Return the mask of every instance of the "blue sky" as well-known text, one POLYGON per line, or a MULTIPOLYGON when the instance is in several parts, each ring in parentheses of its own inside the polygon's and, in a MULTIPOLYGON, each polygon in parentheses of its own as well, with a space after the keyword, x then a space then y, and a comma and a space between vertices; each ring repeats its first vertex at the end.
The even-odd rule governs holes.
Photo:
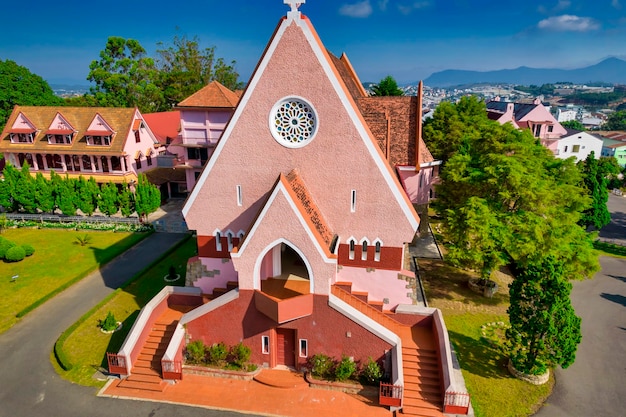
MULTIPOLYGON (((310 18, 327 48, 336 55, 346 52, 362 81, 376 81, 389 74, 402 83, 426 78, 433 72, 446 69, 490 70, 526 66, 541 68, 576 68, 596 63, 610 55, 626 59, 626 0, 553 0, 547 1, 471 0, 307 0, 299 9, 310 18)), ((175 35, 197 36, 203 46, 216 46, 217 55, 236 62, 242 80, 248 79, 278 21, 289 10, 282 0, 191 0, 180 2, 110 0, 103 2, 68 0, 61 2, 11 1, 3 7, 5 26, 0 37, 0 60, 11 59, 52 83, 70 83, 85 84, 90 62, 97 59, 109 35, 135 39, 153 56, 158 42, 170 43, 175 35)))

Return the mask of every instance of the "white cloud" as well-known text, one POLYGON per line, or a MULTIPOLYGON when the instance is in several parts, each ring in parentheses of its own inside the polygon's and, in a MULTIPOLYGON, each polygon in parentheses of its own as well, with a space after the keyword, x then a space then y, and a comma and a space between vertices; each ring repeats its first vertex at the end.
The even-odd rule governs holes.
POLYGON ((612 7, 614 7, 616 9, 621 9, 621 5, 620 0, 612 0, 611 3, 612 7))
POLYGON ((397 6, 399 11, 403 14, 407 15, 411 13, 416 10, 424 8, 430 5, 430 1, 414 1, 413 3, 407 4, 402 4, 397 6))
POLYGON ((540 21, 537 26, 541 29, 556 31, 564 31, 585 32, 599 29, 600 27, 599 23, 592 18, 575 16, 576 15, 562 15, 548 18, 540 21))
POLYGON ((369 0, 365 0, 358 3, 349 4, 345 4, 340 7, 339 12, 342 15, 355 18, 365 18, 370 16, 373 12, 372 7, 369 0))

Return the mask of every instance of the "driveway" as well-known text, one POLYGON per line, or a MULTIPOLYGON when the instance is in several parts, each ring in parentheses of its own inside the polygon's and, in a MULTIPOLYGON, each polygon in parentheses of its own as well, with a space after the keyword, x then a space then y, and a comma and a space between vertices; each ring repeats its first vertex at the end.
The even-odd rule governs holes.
MULTIPOLYGON (((546 403, 535 416, 542 417, 589 417, 593 416, 612 417, 624 416, 626 412, 626 305, 626 259, 607 257, 600 257, 602 270, 592 279, 573 283, 572 302, 577 314, 582 318, 582 341, 578 348, 576 362, 567 369, 555 369, 556 384, 553 392, 546 403)), ((611 223, 601 230, 600 238, 626 246, 626 198, 610 194, 608 205, 612 219, 611 223)))
POLYGON ((152 262, 184 236, 180 234, 155 233, 119 257, 29 314, 0 337, 0 417, 56 417, 145 416, 162 417, 179 416, 183 417, 202 416, 214 417, 223 416, 241 416, 241 414, 168 404, 137 401, 127 401, 96 397, 96 389, 74 385, 60 378, 50 363, 50 354, 58 336, 92 307, 121 284, 143 269, 145 265, 152 262))

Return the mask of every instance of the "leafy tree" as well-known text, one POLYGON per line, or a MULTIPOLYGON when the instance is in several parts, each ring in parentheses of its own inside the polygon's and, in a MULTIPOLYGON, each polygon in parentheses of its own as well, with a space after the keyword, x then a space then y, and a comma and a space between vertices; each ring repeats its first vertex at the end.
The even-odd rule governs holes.
POLYGON ((405 93, 399 88, 397 82, 390 74, 384 78, 377 84, 371 87, 372 95, 377 96, 401 96, 405 93))
POLYGON ((622 188, 624 185, 624 177, 626 177, 626 168, 621 168, 615 157, 602 157, 598 160, 601 168, 599 168, 607 174, 607 188, 610 190, 617 188, 622 188))
POLYGON ((133 195, 129 188, 128 184, 125 183, 121 185, 121 190, 119 190, 119 197, 118 195, 119 206, 121 213, 124 217, 128 217, 135 211, 133 195))
POLYGON ((37 206, 42 212, 47 213, 52 213, 55 207, 54 195, 54 191, 51 182, 45 178, 41 172, 37 172, 35 180, 35 198, 37 206))
POLYGON ((626 130, 626 110, 621 110, 610 114, 607 119, 603 127, 606 130, 626 130))
POLYGON ((592 200, 591 206, 583 212, 579 223, 584 227, 594 226, 596 229, 600 229, 611 221, 610 214, 607 206, 608 198, 608 193, 607 186, 609 173, 604 171, 602 167, 610 167, 610 165, 601 165, 599 161, 595 157, 595 153, 592 151, 585 160, 579 162, 579 166, 582 172, 584 184, 592 200))
POLYGON ((562 122, 560 123, 563 127, 576 130, 583 131, 587 130, 581 122, 577 120, 570 120, 568 121, 562 122))
POLYGON ((30 72, 27 68, 19 65, 15 62, 10 60, 0 61, 0 131, 3 129, 6 122, 15 105, 46 105, 50 106, 63 104, 63 100, 56 96, 46 81, 39 76, 30 72))
POLYGON ((215 80, 232 90, 240 89, 244 86, 238 80, 239 76, 235 69, 235 60, 228 64, 221 58, 215 58, 215 46, 200 49, 198 37, 190 39, 183 35, 182 37, 175 36, 171 45, 166 45, 161 42, 157 44, 157 52, 156 65, 160 74, 159 85, 165 97, 165 110, 169 109, 187 97, 191 95, 212 81, 215 80))
POLYGON ((30 168, 27 162, 25 160, 15 187, 13 197, 23 212, 32 214, 37 212, 37 207, 35 195, 36 185, 34 180, 30 174, 30 168))
POLYGON ((145 174, 139 174, 135 192, 135 208, 138 214, 141 219, 146 219, 147 215, 155 211, 160 207, 160 191, 155 185, 149 182, 145 174))
POLYGON ((162 106, 163 99, 161 91, 157 84, 158 74, 153 59, 146 56, 146 51, 137 40, 115 37, 109 37, 104 50, 100 51, 100 59, 92 61, 90 65, 90 71, 87 79, 96 84, 90 90, 99 105, 110 107, 137 107, 143 112, 150 112, 158 110, 162 106))
POLYGON ((51 184, 55 201, 55 208, 58 208, 63 214, 72 216, 76 214, 78 197, 76 191, 76 185, 77 181, 69 178, 67 176, 64 178, 60 176, 55 172, 51 170, 51 184))
POLYGON ((98 202, 98 207, 101 212, 108 216, 116 214, 119 210, 118 187, 114 184, 110 182, 101 186, 98 202))
POLYGON ((569 276, 577 278, 588 276, 600 268, 589 237, 578 224, 581 212, 589 206, 590 201, 582 187, 580 172, 572 160, 556 159, 532 137, 531 132, 516 130, 509 124, 502 125, 488 119, 485 112, 480 115, 474 114, 476 105, 470 102, 462 111, 450 109, 457 121, 465 117, 467 125, 459 136, 460 144, 441 171, 441 183, 437 188, 438 199, 435 206, 442 216, 445 233, 449 241, 448 259, 455 264, 465 265, 480 272, 483 279, 491 271, 505 264, 514 263, 521 266, 534 262, 541 256, 552 255, 567 263, 569 276))
POLYGON ((439 104, 435 110, 433 117, 424 122, 423 137, 429 149, 432 153, 435 159, 442 160, 444 164, 469 141, 478 139, 479 132, 476 127, 487 120, 485 103, 474 96, 464 96, 455 104, 448 102, 443 102, 439 104))
POLYGON ((550 256, 541 261, 528 265, 518 273, 510 286, 510 306, 508 310, 511 328, 506 330, 506 337, 511 346, 511 361, 516 369, 527 374, 543 374, 548 369, 559 365, 566 368, 574 362, 577 347, 581 340, 580 319, 575 313, 570 303, 571 283, 567 280, 563 263, 550 256))

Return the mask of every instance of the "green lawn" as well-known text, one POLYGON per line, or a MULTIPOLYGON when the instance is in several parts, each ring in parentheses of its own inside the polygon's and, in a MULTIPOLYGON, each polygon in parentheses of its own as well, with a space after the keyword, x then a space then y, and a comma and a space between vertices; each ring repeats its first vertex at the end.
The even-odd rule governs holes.
POLYGON ((64 371, 53 361, 54 365, 61 376, 77 384, 100 387, 105 383, 92 378, 97 370, 107 367, 106 352, 117 352, 137 317, 141 308, 166 285, 184 285, 187 260, 196 254, 196 239, 189 239, 185 243, 156 264, 148 269, 129 285, 116 291, 112 296, 81 319, 83 321, 70 334, 62 347, 73 366, 70 371, 64 371), (98 323, 106 317, 108 310, 112 312, 117 320, 123 322, 123 329, 112 334, 105 334, 99 331, 98 323), (163 277, 168 274, 168 270, 171 265, 175 266, 181 278, 171 284, 164 281, 163 277))
POLYGON ((22 261, 14 263, 0 262, 0 296, 2 300, 0 307, 0 333, 4 332, 16 323, 18 319, 16 315, 21 311, 51 293, 94 270, 126 250, 145 237, 146 233, 97 232, 77 231, 58 229, 33 229, 21 228, 5 230, 2 236, 18 244, 31 244, 35 249, 35 253, 22 261), (84 246, 75 243, 76 238, 86 234, 92 236, 90 243, 84 246), (11 282, 11 276, 19 275, 15 282, 11 282))
POLYGON ((554 382, 553 378, 545 385, 535 386, 512 377, 506 367, 508 360, 505 349, 501 343, 494 343, 483 336, 482 326, 491 323, 508 322, 507 308, 509 303, 508 286, 512 278, 505 273, 497 272, 492 277, 499 285, 498 291, 491 300, 474 293, 467 287, 467 281, 472 274, 449 266, 440 261, 419 261, 429 306, 438 308, 442 310, 451 341, 455 347, 472 403, 477 417, 524 417, 534 414, 551 392, 554 382))

